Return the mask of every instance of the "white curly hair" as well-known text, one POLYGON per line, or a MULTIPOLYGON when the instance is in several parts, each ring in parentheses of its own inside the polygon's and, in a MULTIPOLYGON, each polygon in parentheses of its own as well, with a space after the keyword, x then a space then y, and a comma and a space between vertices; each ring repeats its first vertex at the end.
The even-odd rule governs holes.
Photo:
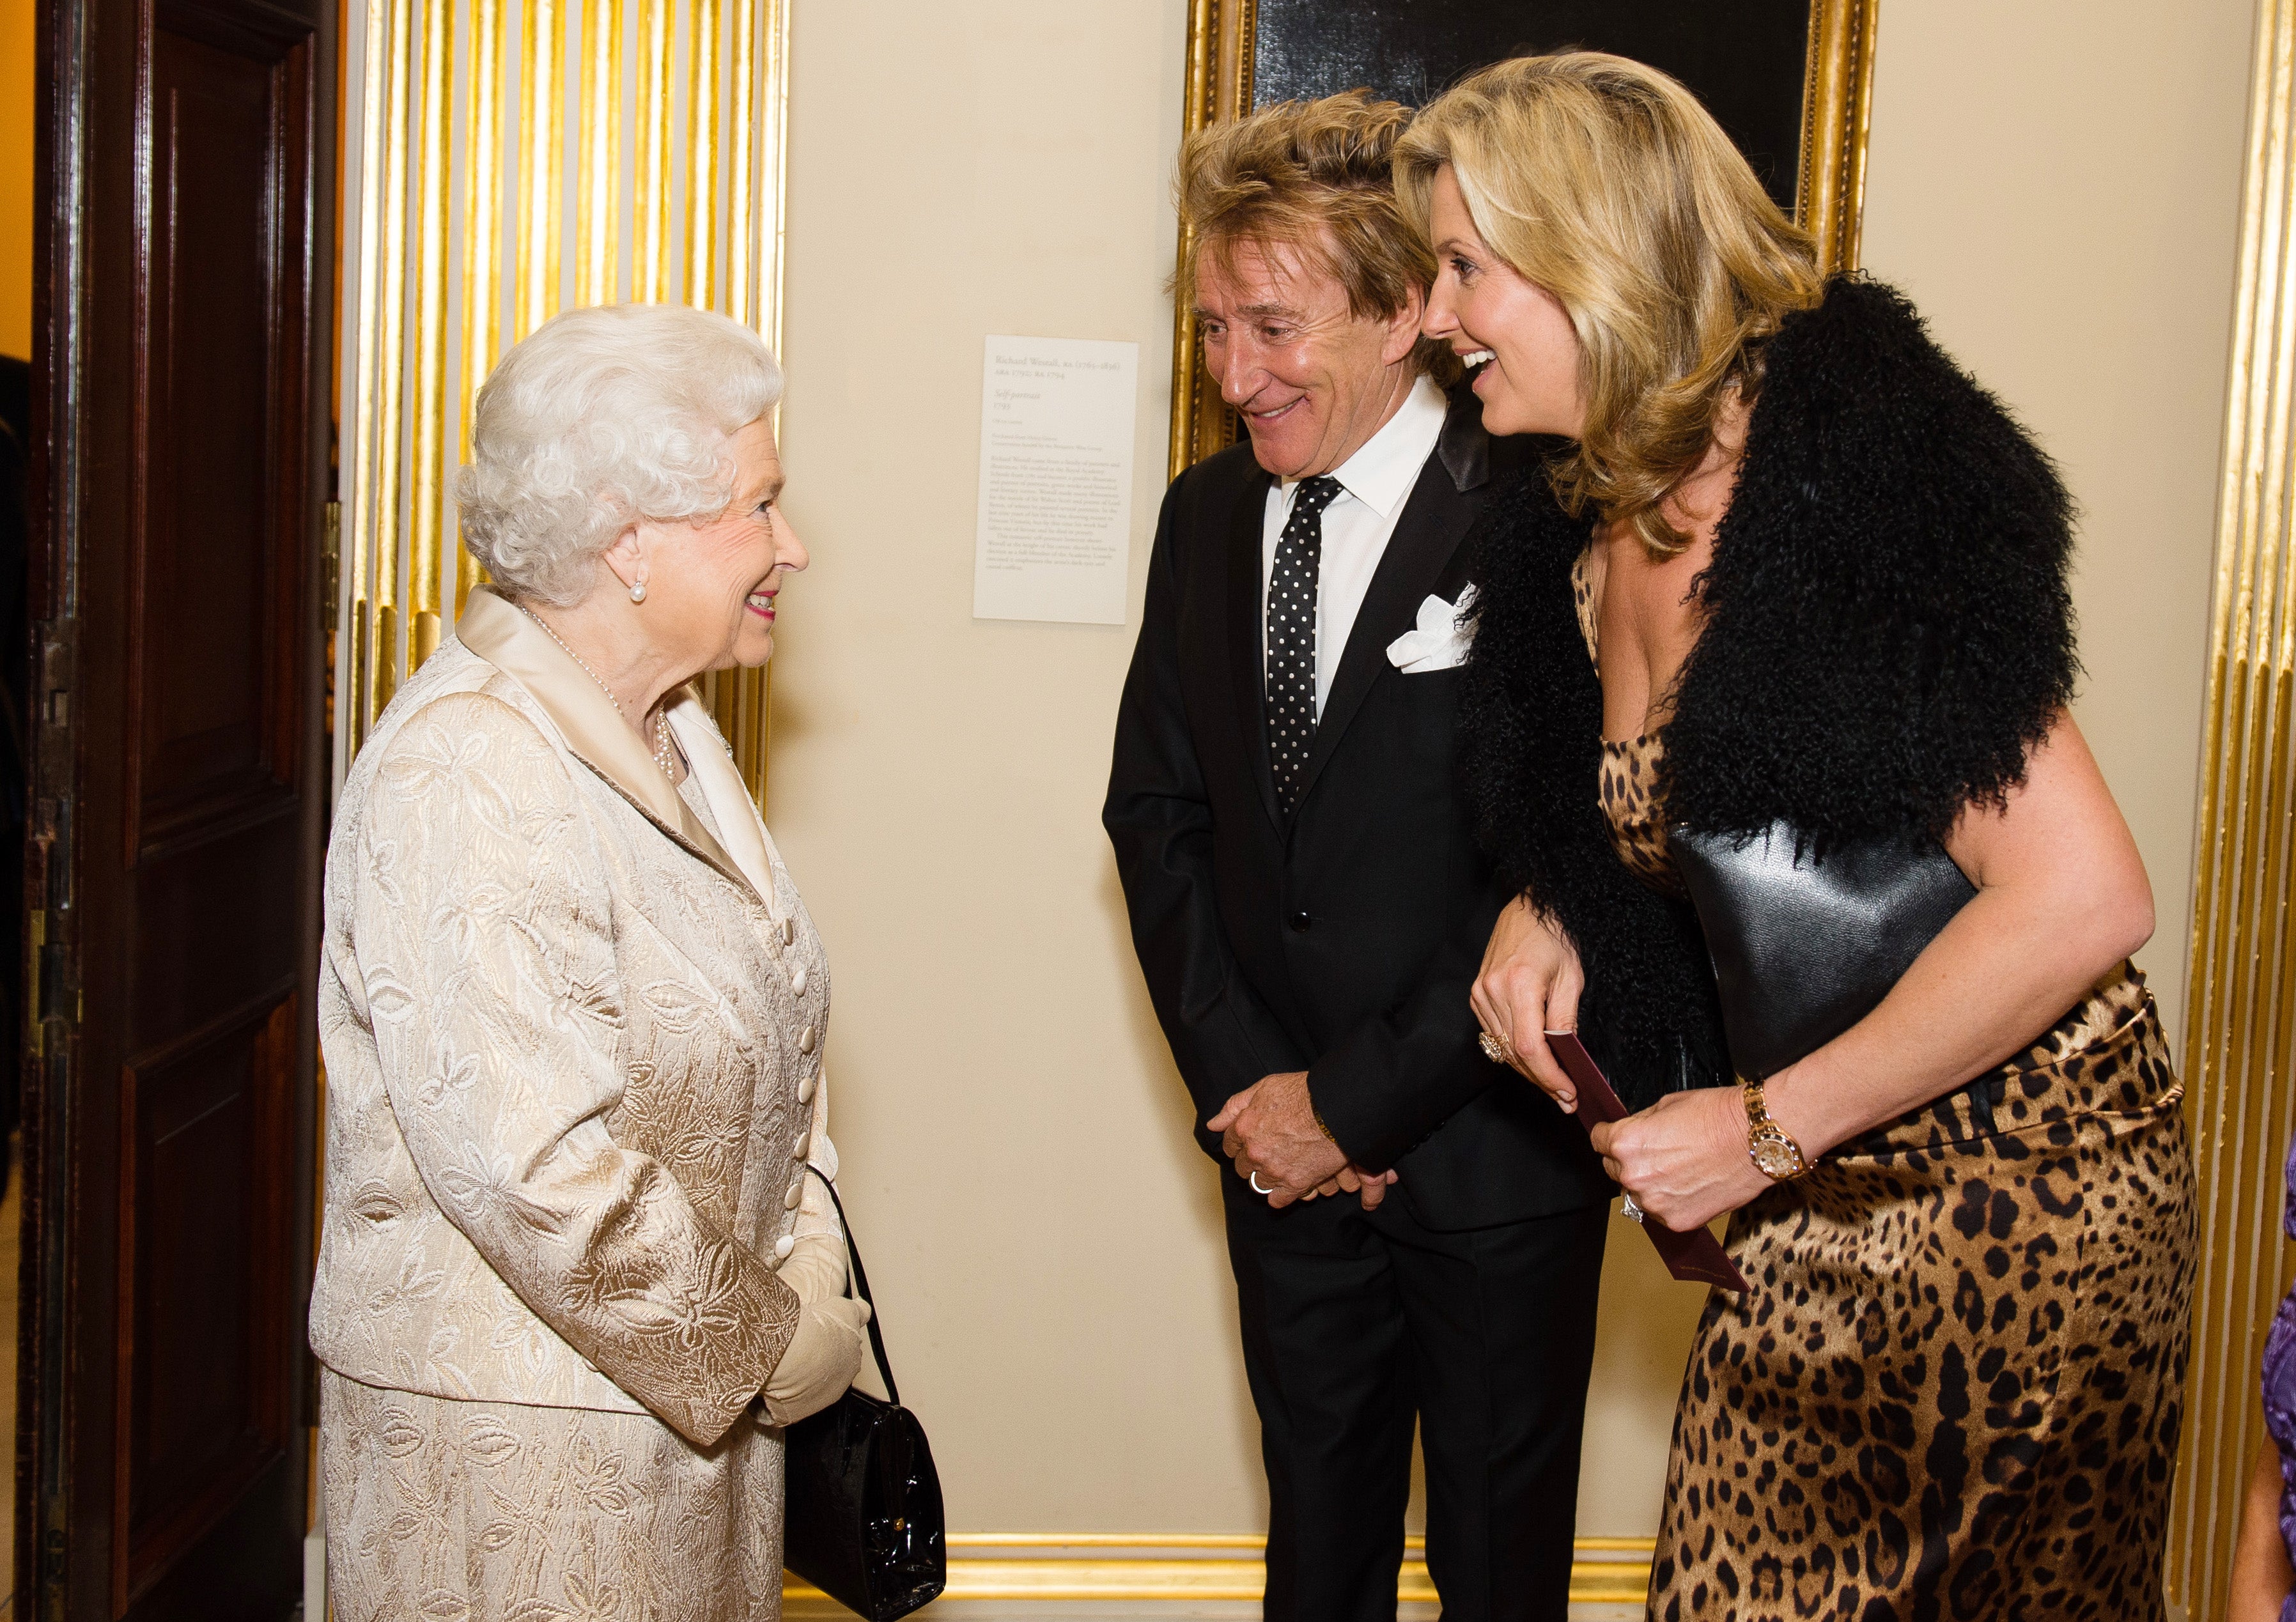
POLYGON ((503 356, 478 393, 472 432, 472 460, 459 469, 455 487, 463 543, 499 589, 514 599, 571 607, 595 584, 594 561, 632 521, 707 520, 722 512, 733 495, 729 438, 767 414, 781 397, 783 374, 758 332, 722 315, 677 305, 627 304, 568 310, 547 322, 503 356))

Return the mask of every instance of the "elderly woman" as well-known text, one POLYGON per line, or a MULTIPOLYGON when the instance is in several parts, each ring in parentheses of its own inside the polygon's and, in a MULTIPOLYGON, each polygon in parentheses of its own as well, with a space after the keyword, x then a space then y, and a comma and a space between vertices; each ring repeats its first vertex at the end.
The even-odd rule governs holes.
POLYGON ((328 859, 320 1016, 329 1084, 324 1227, 309 1324, 322 1371, 322 1454, 331 1601, 336 1618, 777 1618, 781 1605, 782 1427, 837 1398, 857 1370, 866 1308, 847 1298, 842 1241, 819 1177, 835 1176, 821 1067, 829 989, 820 940, 709 715, 687 684, 702 672, 767 660, 780 588, 808 556, 778 506, 783 480, 769 417, 782 378, 758 336, 723 316, 668 306, 567 312, 512 349, 482 388, 459 492, 466 545, 493 579, 383 714, 344 786, 328 859))
POLYGON ((1677 1231, 1732 1213, 1729 1248, 1751 1290, 1709 1298, 1679 1401, 1649 1603, 1653 1618, 2158 1617, 2196 1241, 2190 1154, 2158 1013, 2128 957, 2152 930, 2151 892, 2132 839, 2067 707, 2077 669, 2066 582, 2070 504, 2046 458, 1885 286, 1818 274, 1812 252, 1696 99, 1663 74, 1620 58, 1578 53, 1509 61, 1471 77, 1425 109, 1398 150, 1398 178, 1439 261, 1424 331, 1467 357, 1490 431, 1558 435, 1565 446, 1510 499, 1494 497, 1464 697, 1471 791, 1518 899, 1502 917, 1472 996, 1490 1044, 1568 1107, 1576 1091, 1544 1035, 1587 1023, 1636 1113, 1594 1136, 1634 1208, 1677 1231))

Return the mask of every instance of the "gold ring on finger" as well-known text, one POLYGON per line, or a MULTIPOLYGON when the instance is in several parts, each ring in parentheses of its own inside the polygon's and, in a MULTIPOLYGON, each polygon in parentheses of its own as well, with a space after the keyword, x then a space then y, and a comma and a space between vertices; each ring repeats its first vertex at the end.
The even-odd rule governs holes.
POLYGON ((1501 1039, 1487 1030, 1480 1034, 1480 1047, 1487 1058, 1496 1063, 1506 1063, 1508 1059, 1508 1048, 1501 1039))

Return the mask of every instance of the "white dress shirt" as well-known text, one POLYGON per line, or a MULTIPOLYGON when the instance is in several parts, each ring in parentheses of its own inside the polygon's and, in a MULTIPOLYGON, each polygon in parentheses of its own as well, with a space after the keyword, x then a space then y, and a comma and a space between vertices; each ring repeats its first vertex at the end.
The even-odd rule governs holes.
MULTIPOLYGON (((1353 625, 1398 517, 1439 440, 1447 412, 1446 397, 1432 381, 1422 375, 1395 414, 1333 473, 1342 491, 1324 512, 1316 613, 1315 705, 1319 721, 1353 625)), ((1278 541, 1300 481, 1278 480, 1267 493, 1262 539, 1263 669, 1266 648, 1266 602, 1278 541)))

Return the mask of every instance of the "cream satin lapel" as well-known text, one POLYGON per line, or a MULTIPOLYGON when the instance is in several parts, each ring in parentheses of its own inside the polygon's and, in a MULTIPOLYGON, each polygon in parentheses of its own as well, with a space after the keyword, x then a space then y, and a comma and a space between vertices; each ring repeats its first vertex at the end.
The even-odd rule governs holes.
POLYGON ((775 911, 772 852, 758 808, 735 767, 726 741, 694 691, 690 687, 668 713, 670 724, 721 831, 726 850, 772 913, 775 911))
POLYGON ((755 888, 738 864, 680 799, 676 825, 669 825, 651 807, 639 802, 618 780, 570 745, 570 752, 616 792, 623 796, 668 835, 681 843, 738 888, 755 895, 755 888))
MULTIPOLYGON (((457 638, 474 653, 510 676, 529 693, 556 725, 569 750, 659 825, 676 835, 734 881, 754 891, 758 889, 741 866, 694 815, 602 689, 532 618, 485 586, 473 589, 455 628, 457 638)), ((693 700, 690 688, 676 708, 693 700)))

